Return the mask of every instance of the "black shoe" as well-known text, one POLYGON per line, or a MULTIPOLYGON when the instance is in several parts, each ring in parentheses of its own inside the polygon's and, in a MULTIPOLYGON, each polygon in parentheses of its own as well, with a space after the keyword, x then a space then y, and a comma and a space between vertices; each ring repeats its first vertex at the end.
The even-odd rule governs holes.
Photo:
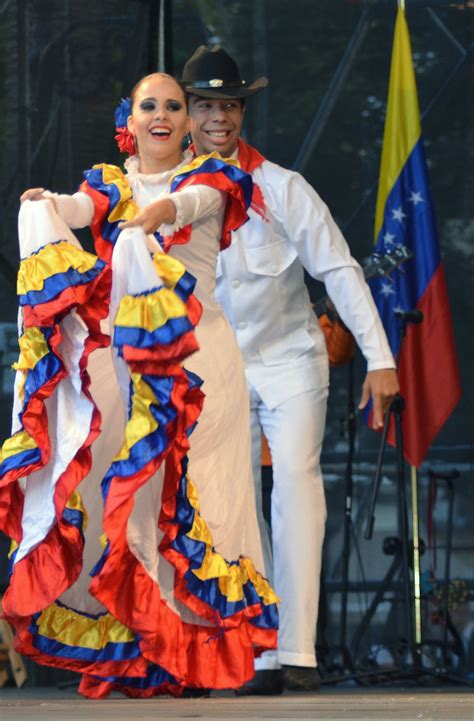
POLYGON ((180 698, 195 698, 210 697, 211 693, 211 689, 203 688, 185 687, 183 692, 180 698))
POLYGON ((320 676, 317 668, 286 665, 282 667, 284 688, 290 691, 316 691, 320 690, 320 676))
POLYGON ((264 670, 256 671, 254 678, 235 691, 236 696, 257 695, 279 695, 283 693, 284 686, 283 683, 283 674, 281 670, 274 669, 276 670, 264 670))

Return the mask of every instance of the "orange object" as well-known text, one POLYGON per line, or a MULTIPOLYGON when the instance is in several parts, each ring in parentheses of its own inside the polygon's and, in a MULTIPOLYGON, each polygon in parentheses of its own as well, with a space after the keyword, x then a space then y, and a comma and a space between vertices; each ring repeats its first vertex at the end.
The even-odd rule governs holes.
POLYGON ((333 321, 324 313, 318 319, 326 341, 330 365, 334 367, 340 366, 346 364, 354 357, 356 346, 355 341, 351 333, 342 323, 337 320, 333 321))
POLYGON ((272 466, 272 461, 271 454, 266 437, 262 432, 262 449, 261 466, 272 466))

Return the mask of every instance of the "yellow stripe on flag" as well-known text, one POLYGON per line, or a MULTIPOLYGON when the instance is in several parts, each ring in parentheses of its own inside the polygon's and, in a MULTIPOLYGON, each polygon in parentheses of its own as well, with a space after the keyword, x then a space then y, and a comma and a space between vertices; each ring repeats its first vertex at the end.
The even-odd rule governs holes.
POLYGON ((384 211, 387 199, 409 156, 420 137, 421 133, 419 110, 408 27, 403 10, 399 6, 396 21, 390 73, 387 113, 385 125, 375 221, 375 240, 376 242, 383 223, 384 211))

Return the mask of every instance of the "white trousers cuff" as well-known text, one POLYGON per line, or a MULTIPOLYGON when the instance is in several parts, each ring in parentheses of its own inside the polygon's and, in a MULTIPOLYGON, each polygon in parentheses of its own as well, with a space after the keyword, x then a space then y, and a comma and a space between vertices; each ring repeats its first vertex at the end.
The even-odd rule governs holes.
POLYGON ((285 665, 289 665, 305 667, 317 667, 316 659, 314 654, 302 654, 290 652, 279 651, 278 652, 278 660, 280 664, 285 665))
POLYGON ((256 658, 254 662, 255 671, 270 670, 277 670, 281 668, 278 658, 277 651, 268 651, 263 653, 260 657, 256 658))

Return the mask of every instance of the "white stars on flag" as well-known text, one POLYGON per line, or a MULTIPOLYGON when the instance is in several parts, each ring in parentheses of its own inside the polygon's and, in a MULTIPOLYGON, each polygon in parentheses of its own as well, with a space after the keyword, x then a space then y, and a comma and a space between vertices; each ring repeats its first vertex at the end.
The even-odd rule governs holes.
POLYGON ((392 219, 402 223, 404 218, 407 217, 403 210, 401 206, 398 208, 392 209, 392 219))
POLYGON ((394 245, 394 243, 396 236, 388 231, 384 234, 383 238, 384 244, 387 246, 394 245))
POLYGON ((420 203, 424 202, 424 198, 422 197, 421 193, 416 191, 412 191, 411 194, 410 198, 408 200, 414 204, 414 206, 416 206, 420 203))
POLYGON ((391 294, 395 294, 395 290, 394 289, 390 283, 382 283, 380 291, 382 295, 386 298, 388 298, 391 294))

